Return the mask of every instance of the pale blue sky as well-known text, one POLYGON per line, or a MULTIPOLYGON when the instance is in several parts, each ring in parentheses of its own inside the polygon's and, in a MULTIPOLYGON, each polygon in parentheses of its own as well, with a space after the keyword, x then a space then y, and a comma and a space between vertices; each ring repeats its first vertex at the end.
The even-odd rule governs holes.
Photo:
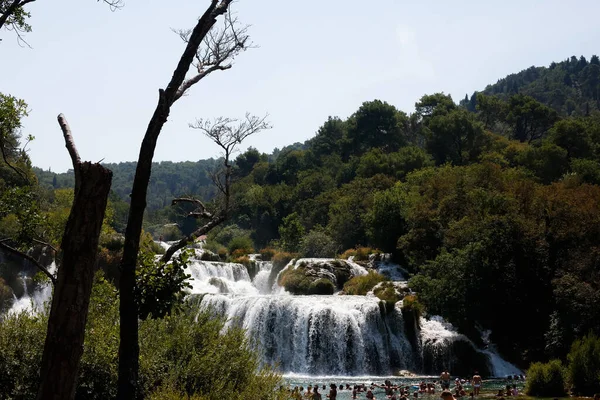
MULTIPOLYGON (((444 91, 459 99, 506 75, 534 65, 545 65, 572 56, 600 54, 599 0, 520 0, 488 1, 346 0, 260 1, 240 0, 233 6, 242 22, 252 25, 249 32, 258 48, 242 53, 231 70, 214 74, 190 90, 190 94, 176 103, 160 138, 154 160, 197 160, 219 155, 216 146, 186 125, 196 119, 220 116, 241 117, 246 111, 261 115, 269 112, 273 128, 251 138, 246 142, 264 152, 310 138, 329 115, 347 118, 366 100, 383 99, 409 114, 422 94, 444 91)), ((29 5, 34 31, 26 36, 33 49, 19 47, 11 32, 0 31, 0 91, 24 98, 30 105, 31 115, 25 120, 23 133, 37 137, 29 149, 34 165, 62 173, 71 164, 55 117, 61 112, 66 114, 83 160, 114 162, 136 160, 146 126, 155 106, 158 88, 166 86, 184 45, 169 29, 192 27, 209 0, 125 0, 125 7, 115 13, 94 0, 39 0, 29 5)))

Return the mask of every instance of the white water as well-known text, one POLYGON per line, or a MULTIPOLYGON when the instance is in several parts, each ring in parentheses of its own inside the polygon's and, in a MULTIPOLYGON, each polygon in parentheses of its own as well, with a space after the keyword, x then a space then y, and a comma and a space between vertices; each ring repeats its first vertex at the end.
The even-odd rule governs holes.
POLYGON ((225 315, 229 318, 227 326, 238 326, 244 328, 261 349, 262 361, 271 365, 278 364, 281 371, 298 373, 351 375, 372 373, 383 374, 397 366, 407 369, 412 368, 412 350, 404 334, 404 326, 400 312, 389 317, 382 315, 378 299, 362 296, 306 296, 276 295, 235 297, 222 295, 204 296, 202 307, 217 311, 221 315, 225 315))
MULTIPOLYGON (((23 294, 19 299, 13 294, 14 301, 8 312, 10 314, 16 314, 27 311, 28 312, 38 312, 42 311, 46 303, 50 301, 52 294, 52 286, 50 282, 44 283, 30 296, 28 291, 26 278, 22 276, 20 277, 23 287, 23 294)), ((53 262, 48 268, 49 272, 54 275, 56 271, 56 264, 53 262)))
MULTIPOLYGON (((419 348, 407 338, 400 301, 392 312, 385 314, 375 296, 293 296, 277 285, 268 286, 272 263, 259 261, 258 255, 250 259, 256 263, 256 276, 251 280, 246 267, 240 264, 199 261, 191 262, 188 271, 192 276, 192 293, 204 294, 199 308, 211 310, 227 318, 226 328, 234 326, 244 328, 252 342, 256 345, 263 363, 277 366, 285 374, 353 376, 386 375, 402 370, 425 372, 420 360, 433 359, 436 364, 426 364, 426 369, 436 369, 438 365, 448 365, 455 361, 452 346, 455 341, 463 341, 474 348, 471 342, 440 317, 422 318, 416 339, 419 348)), ((301 265, 310 265, 318 276, 324 276, 336 282, 331 259, 298 259, 290 262, 284 269, 297 268, 301 265)), ((489 358, 495 376, 507 376, 512 366, 489 349, 484 352, 489 358)), ((403 279, 403 274, 397 265, 382 261, 375 266, 394 278, 403 279)), ((367 274, 367 269, 351 260, 340 260, 351 272, 353 276, 367 274)), ((405 285, 404 281, 396 282, 400 290, 405 285)))

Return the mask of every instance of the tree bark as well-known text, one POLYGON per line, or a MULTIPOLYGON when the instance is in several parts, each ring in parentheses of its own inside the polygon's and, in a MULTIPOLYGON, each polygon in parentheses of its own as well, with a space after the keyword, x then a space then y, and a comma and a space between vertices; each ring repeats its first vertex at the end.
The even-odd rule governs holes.
POLYGON ((138 388, 139 361, 138 324, 138 312, 134 297, 135 281, 135 274, 144 213, 146 206, 147 189, 149 182, 153 157, 159 135, 169 115, 171 106, 177 99, 177 94, 184 81, 191 64, 203 39, 216 22, 216 18, 226 12, 228 7, 232 0, 211 0, 211 4, 198 21, 192 33, 170 81, 165 90, 160 89, 158 103, 147 128, 140 150, 132 189, 130 207, 125 236, 124 250, 121 262, 121 274, 119 287, 120 299, 120 331, 118 388, 117 399, 122 400, 131 400, 141 397, 138 388))
POLYGON ((53 400, 74 399, 79 364, 83 351, 84 337, 92 286, 100 232, 105 213, 113 173, 99 164, 93 164, 89 162, 78 162, 73 166, 78 170, 75 196, 62 241, 63 259, 59 270, 50 313, 41 369, 41 382, 37 397, 38 400, 53 400))

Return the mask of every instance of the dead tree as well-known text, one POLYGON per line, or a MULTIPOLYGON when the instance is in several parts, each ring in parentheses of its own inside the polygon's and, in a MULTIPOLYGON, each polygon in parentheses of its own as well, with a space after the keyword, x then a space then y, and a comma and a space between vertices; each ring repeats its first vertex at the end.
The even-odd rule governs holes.
POLYGON ((212 180, 217 187, 221 196, 219 209, 213 213, 208 212, 206 207, 200 200, 192 198, 177 198, 172 200, 172 205, 185 202, 197 205, 196 209, 188 214, 188 216, 206 221, 203 225, 195 231, 181 239, 169 247, 160 262, 168 262, 176 252, 191 243, 200 236, 205 234, 227 219, 231 205, 231 195, 232 173, 231 157, 240 143, 247 137, 262 130, 270 128, 265 117, 261 118, 247 114, 243 121, 226 118, 218 118, 214 121, 199 120, 189 126, 199 130, 221 148, 223 160, 222 168, 212 174, 212 180))
POLYGON ((73 165, 75 176, 74 199, 61 244, 63 255, 53 294, 41 367, 41 381, 37 397, 40 400, 74 399, 75 394, 79 363, 83 352, 84 336, 99 241, 100 232, 104 217, 112 179, 112 172, 99 164, 81 161, 77 151, 66 118, 61 114, 58 118, 73 165))
POLYGON ((136 266, 144 212, 146 207, 147 189, 150 177, 153 157, 159 135, 168 118, 172 106, 178 100, 193 86, 212 72, 231 68, 233 58, 250 45, 246 29, 238 26, 236 21, 228 12, 231 0, 211 0, 208 7, 192 30, 178 32, 187 45, 166 88, 159 90, 158 104, 150 120, 140 148, 132 190, 123 254, 121 262, 120 293, 120 335, 118 388, 117 399, 128 400, 141 397, 138 388, 139 362, 138 323, 138 312, 134 296, 136 266), (225 15, 223 28, 214 28, 218 17, 225 15), (190 78, 186 78, 192 65, 196 70, 190 78))

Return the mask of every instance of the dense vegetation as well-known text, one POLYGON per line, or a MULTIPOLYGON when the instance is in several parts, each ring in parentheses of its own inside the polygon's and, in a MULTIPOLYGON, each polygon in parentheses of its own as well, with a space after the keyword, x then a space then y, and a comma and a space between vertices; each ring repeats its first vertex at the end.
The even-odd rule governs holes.
MULTIPOLYGON (((188 395, 195 399, 246 399, 251 398, 272 399, 285 398, 272 388, 279 386, 279 376, 266 369, 260 370, 257 356, 252 350, 242 330, 230 329, 225 334, 221 334, 224 321, 210 315, 186 309, 170 317, 146 320, 140 323, 141 368, 140 377, 143 394, 149 398, 162 399, 166 398, 181 399, 188 395)), ((94 287, 86 333, 85 348, 79 373, 79 383, 75 399, 110 399, 115 397, 116 391, 119 328, 118 323, 118 296, 112 285, 98 275, 94 287)), ((35 397, 39 383, 39 372, 48 316, 23 313, 6 317, 0 324, 0 366, 0 398, 30 399, 35 397)))
MULTIPOLYGON (((384 101, 365 102, 349 118, 328 117, 312 139, 268 155, 251 148, 236 159, 235 211, 227 225, 209 234, 209 246, 216 254, 241 259, 247 253, 267 248, 263 253, 273 257, 277 270, 296 255, 329 256, 368 246, 388 252, 412 274, 410 285, 419 294, 414 309, 442 315, 477 343, 482 330, 489 330, 502 355, 520 365, 557 358, 566 361, 572 343, 589 332, 600 333, 600 114, 598 104, 600 67, 597 57, 573 59, 544 68, 532 68, 504 79, 458 104, 442 92, 421 97, 410 116, 384 101)), ((23 249, 32 244, 19 238, 31 237, 31 231, 57 245, 72 199, 69 176, 37 170, 38 182, 34 179, 25 153, 14 150, 11 157, 31 177, 22 180, 17 172, 1 163, 0 236, 13 238, 23 249)), ((197 193, 209 201, 213 194, 207 173, 215 160, 195 163, 160 163, 154 167, 145 229, 155 237, 170 240, 195 229, 197 221, 185 218, 186 206, 170 207, 172 196, 197 193)), ((101 264, 110 280, 118 279, 115 262, 119 257, 118 233, 124 230, 133 163, 114 164, 115 182, 102 243, 101 264)), ((333 288, 321 282, 313 292, 330 292, 333 288)), ((289 276, 300 288, 304 283, 299 277, 289 276)), ((15 110, 15 100, 2 100, 15 110)), ((381 296, 388 297, 385 284, 381 296)))

